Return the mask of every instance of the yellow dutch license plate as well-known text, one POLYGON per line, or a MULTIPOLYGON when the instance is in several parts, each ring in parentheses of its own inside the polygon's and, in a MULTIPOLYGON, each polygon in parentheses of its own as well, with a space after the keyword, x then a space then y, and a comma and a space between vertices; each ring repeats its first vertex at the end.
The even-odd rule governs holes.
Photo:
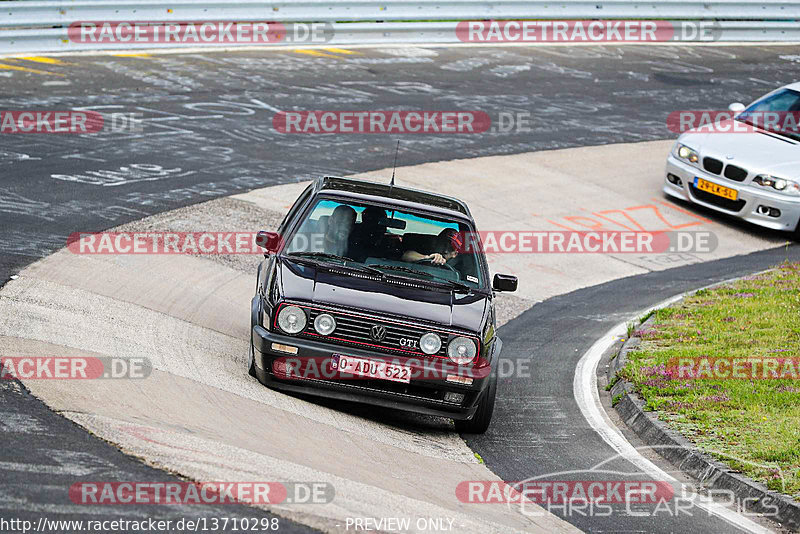
POLYGON ((695 176, 695 187, 703 191, 734 201, 738 199, 738 191, 734 189, 722 186, 695 176))

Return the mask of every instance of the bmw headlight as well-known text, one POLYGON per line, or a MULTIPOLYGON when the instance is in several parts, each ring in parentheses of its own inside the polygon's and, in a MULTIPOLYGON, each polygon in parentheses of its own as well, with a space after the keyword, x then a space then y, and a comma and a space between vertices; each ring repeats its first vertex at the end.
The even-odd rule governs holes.
POLYGON ((699 156, 697 152, 693 149, 685 145, 679 144, 678 143, 677 148, 676 155, 681 158, 691 163, 695 164, 699 162, 699 156))
POLYGON ((321 335, 326 336, 332 334, 336 327, 336 322, 334 317, 329 314, 324 313, 317 316, 314 321, 314 330, 321 335))
POLYGON ((442 345, 441 339, 438 334, 432 333, 427 333, 420 337, 420 347, 422 351, 426 354, 430 355, 435 354, 440 350, 442 345))
POLYGON ((769 187, 783 194, 794 196, 800 196, 800 185, 796 182, 765 174, 756 176, 752 182, 763 187, 769 187))
POLYGON ((307 317, 305 313, 300 307, 291 305, 282 308, 278 315, 278 324, 281 329, 288 334, 296 334, 302 331, 305 327, 307 323, 307 317))
POLYGON ((450 359, 455 363, 459 365, 463 365, 473 361, 477 353, 477 348, 473 340, 462 336, 460 336, 451 340, 448 345, 447 352, 450 359))

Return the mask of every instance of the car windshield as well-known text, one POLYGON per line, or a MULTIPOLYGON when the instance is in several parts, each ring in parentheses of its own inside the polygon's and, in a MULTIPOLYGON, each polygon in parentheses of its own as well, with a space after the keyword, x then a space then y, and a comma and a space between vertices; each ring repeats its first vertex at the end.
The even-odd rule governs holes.
POLYGON ((484 276, 477 246, 470 246, 466 239, 475 236, 473 228, 463 221, 448 219, 416 212, 402 211, 376 205, 321 198, 305 217, 302 223, 288 239, 283 255, 320 262, 332 262, 389 276, 410 278, 472 289, 484 288, 484 276))
POLYGON ((800 140, 800 125, 800 92, 786 89, 777 92, 758 101, 737 115, 736 119, 747 124, 788 137, 795 140, 800 140))

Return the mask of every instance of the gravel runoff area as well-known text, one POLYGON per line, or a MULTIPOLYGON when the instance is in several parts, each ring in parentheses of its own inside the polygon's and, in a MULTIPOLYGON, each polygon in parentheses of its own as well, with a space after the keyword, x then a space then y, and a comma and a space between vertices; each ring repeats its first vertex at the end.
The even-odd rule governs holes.
MULTIPOLYGON (((118 232, 136 232, 159 231, 184 232, 225 231, 254 232, 260 230, 276 230, 285 214, 265 209, 250 202, 232 198, 223 198, 213 200, 169 211, 116 227, 109 231, 118 232)), ((513 319, 531 307, 535 302, 508 294, 497 294, 496 319, 498 327, 513 319)), ((198 257, 220 263, 235 270, 254 274, 261 259, 261 255, 245 254, 197 254, 198 257)))
POLYGON ((800 500, 800 263, 785 263, 775 269, 700 292, 670 307, 660 310, 632 335, 643 340, 638 348, 628 354, 628 364, 619 374, 630 381, 645 401, 645 410, 656 411, 661 420, 717 459, 774 490, 800 500))

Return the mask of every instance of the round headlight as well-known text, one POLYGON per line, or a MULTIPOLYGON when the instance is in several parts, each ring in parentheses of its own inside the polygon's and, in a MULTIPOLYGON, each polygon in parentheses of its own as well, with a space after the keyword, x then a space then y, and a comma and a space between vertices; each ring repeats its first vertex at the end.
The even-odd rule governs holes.
POLYGON ((289 334, 296 334, 302 331, 305 327, 307 323, 307 318, 305 312, 300 308, 296 306, 286 306, 278 313, 278 325, 283 331, 289 334))
POLYGON ((317 333, 326 336, 331 334, 335 330, 336 326, 336 322, 333 316, 324 313, 317 316, 314 321, 314 327, 317 333))
POLYGON ((427 333, 420 337, 420 347, 422 351, 426 354, 430 355, 435 354, 440 350, 442 345, 441 340, 438 334, 432 333, 427 333))
POLYGON ((773 183, 773 187, 777 190, 785 190, 788 184, 786 180, 780 179, 776 179, 773 183))
POLYGON ((464 337, 455 337, 448 345, 447 353, 450 359, 455 363, 461 365, 467 364, 473 360, 478 352, 475 343, 471 339, 464 337))

